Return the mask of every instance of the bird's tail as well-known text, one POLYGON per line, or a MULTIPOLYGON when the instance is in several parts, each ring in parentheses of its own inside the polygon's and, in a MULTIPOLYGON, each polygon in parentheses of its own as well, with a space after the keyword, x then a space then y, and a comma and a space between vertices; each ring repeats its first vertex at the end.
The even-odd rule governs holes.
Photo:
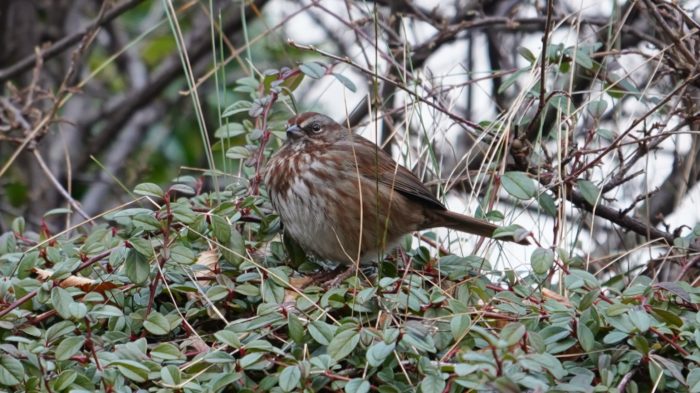
MULTIPOLYGON (((447 210, 433 210, 429 221, 430 227, 444 227, 475 235, 486 237, 493 238, 495 230, 500 227, 484 220, 457 213, 447 210)), ((499 237, 498 240, 503 240, 515 242, 525 245, 530 243, 525 239, 517 240, 511 236, 505 237, 499 237)))

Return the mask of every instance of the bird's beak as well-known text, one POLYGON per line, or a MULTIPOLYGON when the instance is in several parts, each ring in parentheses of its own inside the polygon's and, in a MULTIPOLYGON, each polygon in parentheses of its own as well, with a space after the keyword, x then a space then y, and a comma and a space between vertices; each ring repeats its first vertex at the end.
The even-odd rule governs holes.
POLYGON ((293 124, 288 126, 286 130, 286 134, 288 139, 295 139, 299 138, 303 136, 303 132, 301 128, 297 125, 293 124))

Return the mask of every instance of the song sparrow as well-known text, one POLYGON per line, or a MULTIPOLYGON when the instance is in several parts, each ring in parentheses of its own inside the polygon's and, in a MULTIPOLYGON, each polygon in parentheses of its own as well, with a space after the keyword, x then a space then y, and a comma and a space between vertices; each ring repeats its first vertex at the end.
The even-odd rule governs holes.
MULTIPOLYGON (((347 129, 323 114, 310 112, 300 114, 288 120, 287 141, 270 159, 265 168, 264 180, 273 205, 279 214, 286 234, 290 236, 305 250, 321 258, 348 264, 382 259, 385 251, 390 251, 405 233, 436 227, 444 227, 491 238, 497 226, 486 221, 449 211, 412 172, 400 165, 373 143, 347 129)), ((515 241, 511 237, 501 239, 515 241)))

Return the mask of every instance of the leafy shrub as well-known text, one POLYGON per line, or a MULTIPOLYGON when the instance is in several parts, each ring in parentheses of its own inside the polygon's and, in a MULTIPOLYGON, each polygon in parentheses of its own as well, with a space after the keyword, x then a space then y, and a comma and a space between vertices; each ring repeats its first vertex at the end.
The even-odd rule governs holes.
MULTIPOLYGON (((541 248, 532 252, 531 273, 494 270, 487 258, 443 255, 433 258, 425 247, 410 248, 379 265, 374 285, 357 275, 336 288, 326 289, 313 283, 290 267, 279 235, 279 220, 269 209, 265 194, 251 194, 248 182, 234 182, 219 192, 198 192, 195 178, 182 177, 166 191, 151 183, 137 185, 138 204, 155 208, 131 207, 106 214, 105 222, 57 234, 28 232, 21 217, 0 238, 1 299, 0 324, 0 385, 19 391, 224 391, 262 391, 433 392, 473 390, 518 391, 696 391, 700 388, 699 354, 700 336, 700 291, 684 282, 655 282, 644 276, 621 275, 601 278, 584 270, 583 259, 541 248)), ((700 233, 698 229, 681 244, 689 242, 700 233)))

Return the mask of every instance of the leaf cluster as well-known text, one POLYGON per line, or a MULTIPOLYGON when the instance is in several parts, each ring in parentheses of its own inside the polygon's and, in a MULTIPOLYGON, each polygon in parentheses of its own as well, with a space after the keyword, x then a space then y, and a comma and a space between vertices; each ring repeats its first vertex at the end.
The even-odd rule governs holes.
POLYGON ((166 192, 152 184, 139 184, 134 193, 150 197, 158 208, 130 208, 109 214, 105 223, 73 233, 51 235, 27 231, 21 218, 14 221, 13 230, 0 236, 1 301, 0 385, 18 391, 127 391, 132 390, 206 392, 231 390, 250 391, 442 392, 467 390, 600 392, 665 390, 691 392, 700 389, 700 317, 697 311, 700 291, 684 283, 656 283, 644 276, 597 277, 583 269, 582 260, 540 248, 533 253, 532 273, 493 270, 488 260, 479 257, 433 256, 423 247, 404 251, 411 268, 394 259, 381 263, 374 286, 357 276, 333 289, 298 284, 300 275, 287 265, 276 216, 265 211, 265 196, 249 197, 243 188, 171 198, 194 189, 185 178, 166 192), (565 270, 557 280, 550 280, 554 262, 565 270))

